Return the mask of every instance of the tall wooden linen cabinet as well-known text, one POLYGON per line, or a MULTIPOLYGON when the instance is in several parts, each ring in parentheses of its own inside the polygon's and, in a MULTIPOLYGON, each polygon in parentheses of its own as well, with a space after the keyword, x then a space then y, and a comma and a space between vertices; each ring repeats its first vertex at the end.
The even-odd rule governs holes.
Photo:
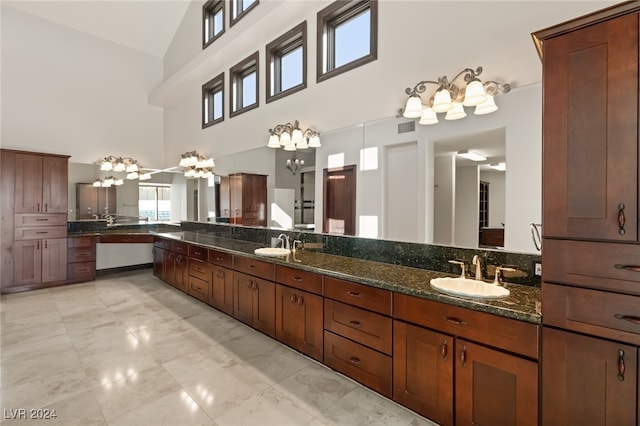
POLYGON ((638 78, 640 2, 634 1, 621 4, 533 34, 538 44, 543 62, 543 187, 542 380, 541 416, 543 425, 591 424, 606 425, 636 425, 640 419, 638 397, 638 348, 640 344, 640 243, 638 229, 639 154, 638 143, 638 78))
POLYGON ((45 287, 64 283, 67 277, 67 226, 68 156, 35 153, 1 149, 0 154, 0 175, 1 185, 0 228, 1 292, 5 293, 45 287))

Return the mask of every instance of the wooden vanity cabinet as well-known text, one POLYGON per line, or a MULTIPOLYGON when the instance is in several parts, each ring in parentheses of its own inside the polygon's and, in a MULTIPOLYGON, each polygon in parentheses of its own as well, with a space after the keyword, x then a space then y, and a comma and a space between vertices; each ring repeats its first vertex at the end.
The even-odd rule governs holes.
POLYGON ((394 361, 393 399, 426 417, 443 424, 538 425, 538 329, 536 325, 402 294, 394 294, 394 361))
POLYGON ((319 361, 323 361, 323 315, 322 276, 320 275, 276 265, 276 330, 275 335, 278 340, 287 345, 319 361))
POLYGON ((231 254, 210 249, 208 252, 208 260, 211 265, 211 287, 209 304, 215 308, 229 315, 233 316, 233 271, 229 268, 232 266, 233 258, 231 254))
POLYGON ((15 198, 14 213, 67 213, 68 207, 67 201, 68 163, 68 156, 59 156, 30 153, 15 153, 15 198))
POLYGON ((237 319, 270 336, 275 337, 276 320, 275 307, 275 298, 276 300, 274 277, 274 265, 270 263, 234 255, 233 290, 234 303, 233 308, 233 316, 237 319))
POLYGON ((640 27, 640 5, 636 2, 625 2, 599 12, 534 33, 542 43, 543 80, 543 186, 542 381, 542 420, 545 425, 579 424, 634 425, 640 420, 636 368, 637 347, 640 343, 637 304, 640 278, 638 220, 638 172, 639 168, 638 111, 640 27), (620 364, 625 366, 624 380, 618 378, 620 364))
POLYGON ((188 256, 186 252, 188 244, 167 239, 157 239, 154 241, 153 254, 154 261, 153 266, 154 275, 165 282, 184 292, 188 292, 188 279, 189 275, 188 262, 188 256))
POLYGON ((393 295, 390 291, 332 278, 325 276, 324 285, 325 304, 324 321, 324 361, 326 365, 354 379, 385 396, 392 397, 392 374, 393 366, 391 342, 392 312, 392 303, 393 295))
POLYGON ((96 276, 96 237, 92 236, 84 236, 82 237, 68 238, 67 267, 67 283, 75 283, 95 280, 96 276))

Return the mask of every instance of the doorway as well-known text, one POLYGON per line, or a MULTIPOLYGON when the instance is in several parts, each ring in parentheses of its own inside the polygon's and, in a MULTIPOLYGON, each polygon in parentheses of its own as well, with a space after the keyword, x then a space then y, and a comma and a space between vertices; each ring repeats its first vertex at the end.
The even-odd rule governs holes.
POLYGON ((339 168, 327 169, 323 169, 323 232, 327 233, 349 235, 355 235, 356 229, 356 165, 350 165, 339 168))

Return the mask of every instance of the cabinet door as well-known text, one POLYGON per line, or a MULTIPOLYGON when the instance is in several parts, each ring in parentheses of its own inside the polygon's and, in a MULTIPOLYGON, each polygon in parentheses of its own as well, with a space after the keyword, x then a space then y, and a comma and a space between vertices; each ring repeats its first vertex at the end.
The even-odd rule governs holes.
POLYGON ((636 425, 637 393, 637 352, 635 347, 544 327, 542 339, 542 424, 551 426, 556 425, 579 424, 608 425, 613 426, 636 425), (624 374, 620 375, 622 367, 624 374))
POLYGON ((43 212, 44 210, 42 203, 42 156, 26 154, 15 154, 15 198, 14 211, 17 213, 28 213, 43 212))
MULTIPOLYGON (((455 381, 456 424, 471 425, 469 424, 500 426, 520 425, 519 426, 538 425, 538 364, 534 362, 462 340, 457 339, 455 346, 456 350, 455 381)), ((581 423, 572 418, 567 424, 598 424, 589 422, 581 423)))
POLYGON ((166 278, 164 275, 164 266, 165 250, 158 247, 154 246, 152 253, 153 253, 153 272, 156 277, 166 282, 166 278))
POLYGON ((254 288, 253 319, 253 327, 274 338, 276 325, 275 322, 275 283, 254 277, 254 288))
POLYGON ((233 315, 233 272, 227 268, 216 266, 212 267, 212 284, 209 304, 217 309, 230 315, 233 315))
POLYGON ((233 298, 234 302, 233 307, 233 317, 249 325, 253 325, 253 302, 254 304, 253 293, 254 279, 252 276, 237 272, 233 272, 233 290, 234 294, 233 298))
POLYGON ((454 375, 453 376, 454 339, 450 336, 398 321, 394 321, 393 328, 394 341, 393 348, 394 352, 393 361, 393 400, 442 425, 452 425, 453 421, 454 375))
POLYGON ((97 193, 97 188, 88 183, 76 183, 76 219, 91 219, 93 215, 99 215, 102 213, 98 210, 97 193))
POLYGON ((14 251, 15 250, 14 258, 15 268, 15 286, 33 284, 42 282, 42 240, 26 240, 24 241, 15 241, 14 251))
POLYGON ((322 361, 323 357, 323 301, 322 297, 281 285, 276 285, 276 338, 286 344, 315 359, 322 361))
POLYGON ((175 256, 173 263, 173 285, 177 288, 183 291, 187 291, 188 281, 188 265, 187 256, 179 254, 174 254, 175 256))
POLYGON ((637 239, 638 149, 638 14, 634 13, 546 40, 544 44, 543 95, 544 99, 543 158, 543 228, 545 237, 561 237, 633 241, 637 239))
POLYGON ((44 156, 42 160, 42 198, 43 208, 45 213, 66 213, 68 209, 67 193, 68 189, 68 159, 64 157, 50 157, 44 156))
POLYGON ((66 280, 67 274, 67 238, 59 238, 57 239, 50 239, 42 240, 42 283, 60 281, 66 280))

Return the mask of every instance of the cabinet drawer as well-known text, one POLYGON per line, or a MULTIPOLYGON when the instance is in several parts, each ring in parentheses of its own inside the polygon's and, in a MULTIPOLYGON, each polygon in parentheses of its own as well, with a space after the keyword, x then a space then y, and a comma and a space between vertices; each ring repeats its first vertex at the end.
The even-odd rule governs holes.
POLYGON ((216 265, 228 268, 232 268, 232 255, 228 253, 210 249, 208 252, 208 262, 216 265))
POLYGON ((90 281, 95 279, 96 275, 96 261, 91 261, 89 262, 71 263, 67 265, 67 279, 70 281, 90 281))
POLYGON ((208 282, 200 279, 190 275, 188 282, 188 287, 187 292, 191 295, 208 304, 210 291, 208 282))
POLYGON ((155 239, 154 242, 154 246, 157 247, 168 250, 171 250, 172 245, 172 241, 167 239, 155 239))
POLYGON ((388 355, 392 355, 392 319, 373 312, 358 308, 338 302, 326 299, 324 306, 324 328, 337 334, 348 338, 384 353, 388 355))
POLYGON ((206 261, 208 256, 208 250, 205 248, 199 246, 193 245, 188 245, 188 253, 189 257, 194 258, 201 260, 206 261))
POLYGON ((39 239, 62 238, 66 237, 67 233, 67 229, 66 226, 48 226, 50 227, 15 228, 15 240, 34 240, 39 239))
POLYGON ((67 214, 15 214, 15 227, 22 227, 27 226, 31 227, 36 226, 62 226, 62 225, 66 227, 67 223, 67 214))
POLYGON ((172 241, 171 244, 171 250, 178 253, 185 255, 189 254, 188 253, 188 244, 184 242, 178 241, 172 241))
POLYGON ((324 295, 330 298, 387 315, 391 315, 392 311, 392 293, 387 290, 335 279, 333 278, 325 277, 324 282, 324 295))
POLYGON ((538 325, 485 313, 403 294, 395 294, 394 299, 394 308, 395 318, 426 327, 455 336, 462 337, 483 344, 526 356, 533 359, 538 359, 539 337, 539 329, 538 325))
POLYGON ((95 245, 91 247, 84 247, 68 248, 68 253, 67 255, 68 263, 76 263, 81 262, 96 261, 96 250, 95 245))
POLYGON ((190 257, 188 262, 189 268, 189 275, 196 277, 202 280, 209 281, 210 270, 208 264, 202 261, 197 260, 190 257))
POLYGON ((96 237, 90 236, 92 237, 76 237, 68 238, 68 248, 82 248, 95 247, 96 241, 96 237))
POLYGON ((545 248, 542 253, 543 269, 543 278, 545 282, 552 282, 569 284, 601 289, 640 294, 640 245, 545 239, 544 242, 545 248))
POLYGON ((327 331, 324 332, 324 363, 330 367, 350 377, 385 396, 390 398, 392 393, 392 358, 376 351, 327 331))
POLYGON ((543 323, 593 335, 640 345, 640 297, 580 288, 544 283, 543 288, 542 308, 544 313, 543 323))
POLYGON ((249 258, 244 257, 234 256, 233 261, 234 265, 234 269, 241 272, 252 275, 268 280, 273 281, 275 276, 274 271, 274 265, 270 263, 249 258))
POLYGON ((306 291, 317 294, 322 294, 322 276, 314 273, 303 271, 297 269, 276 265, 275 270, 276 281, 283 284, 306 291))

